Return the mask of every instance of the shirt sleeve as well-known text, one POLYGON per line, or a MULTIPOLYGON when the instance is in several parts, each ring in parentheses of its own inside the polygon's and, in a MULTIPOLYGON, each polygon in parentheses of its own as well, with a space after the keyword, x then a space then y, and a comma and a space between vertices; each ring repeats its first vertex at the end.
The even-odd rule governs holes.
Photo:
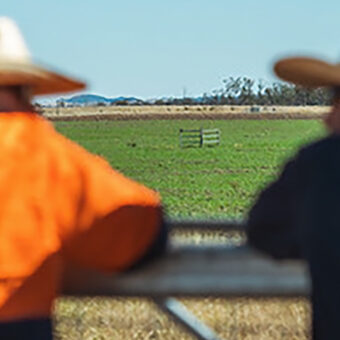
POLYGON ((299 163, 298 159, 293 159, 287 163, 278 179, 261 192, 257 200, 254 205, 250 210, 246 226, 246 232, 249 244, 275 258, 281 259, 286 258, 300 258, 300 250, 298 234, 298 230, 296 227, 296 222, 299 194, 299 163))
POLYGON ((128 178, 111 168, 109 164, 101 158, 89 153, 80 147, 72 144, 73 151, 72 156, 79 170, 82 191, 80 196, 76 220, 76 226, 65 244, 64 250, 65 258, 78 265, 109 272, 118 271, 128 268, 141 259, 156 242, 161 231, 163 217, 159 195, 155 192, 128 178))

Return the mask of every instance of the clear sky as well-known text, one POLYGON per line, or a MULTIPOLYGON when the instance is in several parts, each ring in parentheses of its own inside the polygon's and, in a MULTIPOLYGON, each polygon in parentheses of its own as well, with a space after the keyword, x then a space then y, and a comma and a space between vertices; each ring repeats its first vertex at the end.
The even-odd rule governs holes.
POLYGON ((184 88, 188 96, 200 95, 222 86, 221 80, 230 76, 243 76, 272 81, 271 64, 279 55, 306 54, 325 58, 330 61, 340 61, 340 0, 256 0, 229 1, 225 0, 78 0, 10 0, 1 2, 1 14, 14 18, 22 30, 35 59, 89 81, 88 92, 113 97, 122 95, 149 98, 168 96, 182 96, 184 88))

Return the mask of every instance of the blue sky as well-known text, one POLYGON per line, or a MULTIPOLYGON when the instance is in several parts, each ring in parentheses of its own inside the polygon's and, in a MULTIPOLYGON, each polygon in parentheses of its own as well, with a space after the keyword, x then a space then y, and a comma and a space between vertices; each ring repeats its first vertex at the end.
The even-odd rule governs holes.
POLYGON ((12 0, 1 3, 1 14, 14 18, 18 23, 35 59, 88 81, 89 85, 88 92, 114 97, 122 95, 149 98, 168 96, 182 96, 185 87, 186 94, 192 96, 207 93, 222 86, 221 80, 230 76, 244 76, 271 81, 275 80, 270 70, 273 60, 282 55, 305 54, 321 57, 333 62, 340 61, 340 1, 287 0, 283 1, 257 0, 230 1, 214 0, 207 1, 197 0, 125 0, 121 1, 99 0, 60 0, 56 1, 36 0, 12 0))

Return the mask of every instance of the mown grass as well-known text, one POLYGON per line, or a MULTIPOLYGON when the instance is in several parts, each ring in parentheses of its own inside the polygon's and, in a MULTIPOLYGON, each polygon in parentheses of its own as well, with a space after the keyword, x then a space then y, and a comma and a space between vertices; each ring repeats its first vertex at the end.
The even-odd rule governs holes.
MULTIPOLYGON (((244 215, 259 189, 276 176, 282 162, 293 155, 300 146, 323 135, 324 131, 320 123, 316 121, 248 121, 132 121, 90 122, 59 122, 56 126, 59 131, 82 145, 89 150, 105 157, 111 165, 125 174, 161 192, 169 216, 204 217, 240 217, 244 215), (180 128, 218 127, 223 135, 220 147, 196 149, 180 149, 178 137, 180 128)), ((56 306, 55 318, 56 322, 56 331, 55 336, 57 340, 96 339, 164 339, 168 340, 192 339, 148 301, 143 299, 98 299, 60 299, 56 306)), ((203 299, 183 300, 184 304, 225 339, 236 340, 309 339, 310 309, 309 302, 304 299, 221 299, 205 298, 203 299)), ((227 242, 226 235, 207 233, 193 239, 187 234, 184 241, 198 244, 210 241, 227 242)), ((176 235, 175 241, 184 242, 181 238, 176 235)))
POLYGON ((260 188, 278 173, 281 162, 292 155, 301 145, 324 134, 320 123, 316 121, 248 121, 244 120, 232 121, 166 121, 125 121, 61 122, 56 124, 57 129, 89 150, 105 157, 112 166, 126 175, 144 183, 160 192, 169 215, 201 217, 205 216, 226 217, 240 217, 245 213, 260 188), (183 149, 179 148, 179 128, 198 128, 218 127, 221 131, 221 145, 217 147, 191 148, 183 149))

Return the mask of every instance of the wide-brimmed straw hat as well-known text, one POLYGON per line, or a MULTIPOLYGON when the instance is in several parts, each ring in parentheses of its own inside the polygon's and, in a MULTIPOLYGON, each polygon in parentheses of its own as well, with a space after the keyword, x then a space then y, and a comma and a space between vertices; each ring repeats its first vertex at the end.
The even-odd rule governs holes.
POLYGON ((34 95, 44 95, 69 92, 84 89, 86 85, 84 82, 74 79, 50 70, 37 64, 32 61, 31 56, 20 31, 15 22, 6 17, 0 17, 0 86, 23 85, 30 86, 34 95))
POLYGON ((291 57, 289 58, 282 59, 275 63, 274 70, 277 76, 283 80, 291 82, 295 84, 313 88, 318 87, 336 87, 340 86, 340 64, 333 64, 317 59, 306 57, 291 57))

